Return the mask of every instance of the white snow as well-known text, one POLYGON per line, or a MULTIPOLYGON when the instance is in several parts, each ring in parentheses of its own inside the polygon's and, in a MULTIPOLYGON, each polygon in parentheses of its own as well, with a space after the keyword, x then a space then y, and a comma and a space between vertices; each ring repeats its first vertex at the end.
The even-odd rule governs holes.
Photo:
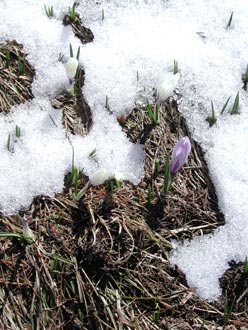
MULTIPOLYGON (((247 170, 248 156, 248 100, 247 93, 242 90, 242 78, 247 65, 248 31, 248 2, 243 0, 198 0, 171 0, 167 1, 147 0, 126 1, 121 4, 119 0, 93 1, 82 0, 78 8, 84 23, 90 27, 95 37, 94 42, 81 46, 80 64, 86 72, 84 92, 93 114, 93 127, 87 137, 73 136, 69 137, 75 149, 75 164, 89 176, 100 168, 105 168, 114 173, 120 172, 128 179, 137 184, 143 176, 144 153, 142 147, 129 142, 116 120, 117 115, 129 113, 137 100, 152 97, 152 89, 163 72, 172 70, 174 58, 179 63, 180 75, 178 91, 181 95, 179 109, 185 117, 194 137, 202 146, 217 192, 220 210, 224 213, 227 224, 211 235, 201 237, 186 243, 176 242, 171 261, 179 266, 186 274, 189 285, 195 287, 200 296, 209 300, 216 299, 220 293, 218 279, 227 268, 229 260, 244 261, 248 251, 247 239, 248 231, 248 174, 247 170), (210 128, 206 120, 210 113, 211 99, 214 103, 218 120, 216 125, 210 128), (230 115, 229 112, 238 91, 240 91, 240 115, 230 115), (231 99, 225 114, 220 115, 220 110, 230 95, 231 99), (87 155, 97 148, 97 162, 90 160, 87 155), (112 115, 104 109, 107 95, 112 115), (233 20, 230 28, 226 28, 230 16, 233 11, 233 20)), ((1 151, 0 170, 0 210, 5 213, 15 213, 22 207, 28 207, 33 197, 39 194, 51 195, 62 190, 64 176, 71 168, 72 149, 61 123, 61 112, 51 108, 51 100, 68 86, 64 63, 59 62, 58 58, 63 54, 65 62, 68 58, 70 42, 76 52, 80 42, 73 34, 70 27, 64 27, 61 22, 72 1, 60 0, 46 0, 46 6, 54 5, 55 18, 47 19, 43 2, 30 0, 0 0, 0 42, 13 39, 23 44, 29 60, 37 73, 31 89, 35 97, 31 102, 13 108, 9 115, 0 114, 0 145, 1 151), (17 124, 21 129, 21 138, 12 142, 13 152, 6 150, 7 134, 13 133, 17 124), (52 124, 51 115, 57 125, 52 124)))

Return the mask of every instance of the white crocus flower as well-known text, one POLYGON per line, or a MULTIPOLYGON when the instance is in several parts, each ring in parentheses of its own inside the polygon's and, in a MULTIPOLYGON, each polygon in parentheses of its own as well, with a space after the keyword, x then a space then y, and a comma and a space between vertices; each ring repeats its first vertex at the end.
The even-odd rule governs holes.
POLYGON ((167 72, 163 74, 160 79, 157 86, 157 100, 158 102, 162 102, 164 101, 172 94, 176 87, 178 83, 180 76, 180 74, 178 73, 174 74, 173 72, 167 72))
POLYGON ((90 184, 94 186, 104 183, 107 180, 111 179, 113 177, 112 173, 111 173, 107 170, 104 168, 102 168, 93 173, 93 175, 89 177, 90 184))
POLYGON ((121 172, 115 172, 114 176, 115 180, 120 181, 120 182, 124 180, 124 174, 121 172))
POLYGON ((66 65, 66 73, 69 80, 70 85, 72 84, 76 74, 78 66, 78 60, 74 57, 70 57, 67 62, 66 65))
POLYGON ((28 223, 25 217, 23 219, 22 217, 23 231, 23 237, 27 242, 32 243, 34 240, 35 242, 35 236, 30 228, 29 229, 28 223))

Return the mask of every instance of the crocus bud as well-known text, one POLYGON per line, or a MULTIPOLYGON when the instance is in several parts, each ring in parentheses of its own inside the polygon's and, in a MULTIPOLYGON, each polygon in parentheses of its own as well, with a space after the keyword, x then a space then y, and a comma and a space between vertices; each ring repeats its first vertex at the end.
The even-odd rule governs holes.
POLYGON ((177 85, 180 77, 180 74, 178 73, 174 74, 173 72, 167 72, 163 74, 160 79, 157 86, 157 101, 162 102, 166 100, 173 92, 177 85))
POLYGON ((191 144, 189 139, 187 136, 180 139, 175 146, 172 152, 170 167, 170 173, 172 176, 176 174, 179 170, 180 171, 183 166, 186 162, 189 154, 191 150, 191 144))
POLYGON ((35 239, 35 236, 29 227, 27 221, 25 217, 23 219, 22 217, 23 233, 23 237, 28 243, 32 243, 35 239))
POLYGON ((111 179, 113 177, 112 173, 111 173, 107 170, 104 168, 102 168, 98 170, 90 177, 89 178, 90 184, 94 186, 104 183, 107 180, 111 179))
POLYGON ((121 172, 115 172, 114 176, 115 180, 120 181, 120 182, 124 180, 124 174, 121 172))
POLYGON ((70 57, 67 62, 66 65, 66 73, 69 80, 70 85, 72 85, 74 79, 77 71, 78 65, 78 60, 74 57, 70 57))

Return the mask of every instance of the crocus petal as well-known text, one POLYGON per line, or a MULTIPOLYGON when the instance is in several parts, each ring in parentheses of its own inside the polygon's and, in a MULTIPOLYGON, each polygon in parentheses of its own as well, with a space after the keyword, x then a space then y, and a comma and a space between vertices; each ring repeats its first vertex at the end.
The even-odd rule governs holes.
POLYGON ((174 74, 173 72, 166 72, 166 73, 162 75, 158 83, 157 88, 157 98, 159 102, 163 102, 164 101, 172 94, 178 83, 180 76, 180 74, 178 73, 174 74))
POLYGON ((173 150, 171 159, 170 170, 171 175, 175 175, 178 171, 180 171, 183 166, 186 162, 191 149, 191 145, 190 141, 188 137, 184 137, 178 141, 173 150))
POLYGON ((90 178, 89 176, 89 180, 91 184, 91 185, 95 186, 103 183, 107 180, 108 180, 112 177, 113 177, 112 173, 111 173, 107 170, 104 168, 97 170, 90 178))
POLYGON ((72 57, 70 57, 67 62, 66 65, 66 73, 69 80, 70 81, 72 81, 75 77, 77 70, 78 64, 78 60, 76 58, 72 57))
POLYGON ((34 241, 35 239, 35 237, 33 233, 29 227, 26 219, 24 218, 22 219, 23 229, 23 238, 26 240, 30 241, 34 241))

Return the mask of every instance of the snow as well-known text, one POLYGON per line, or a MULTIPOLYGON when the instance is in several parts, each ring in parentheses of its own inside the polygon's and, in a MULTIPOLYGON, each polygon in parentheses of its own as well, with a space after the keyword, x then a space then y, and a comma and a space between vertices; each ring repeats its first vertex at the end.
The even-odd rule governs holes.
POLYGON ((93 113, 93 128, 86 137, 71 136, 69 142, 61 122, 61 112, 51 108, 51 100, 69 85, 64 66, 69 56, 69 43, 76 52, 80 42, 73 34, 70 28, 62 26, 61 21, 72 2, 64 0, 46 0, 46 6, 54 5, 55 18, 47 19, 43 3, 30 0, 0 0, 0 42, 15 39, 24 45, 24 49, 28 54, 28 59, 37 72, 32 87, 35 98, 26 104, 14 107, 9 115, 0 114, 0 145, 1 151, 0 170, 0 210, 7 214, 16 212, 23 207, 28 207, 35 195, 43 194, 52 196, 63 189, 64 175, 71 169, 72 153, 71 142, 75 151, 75 164, 89 176, 102 167, 114 173, 120 173, 136 185, 143 176, 144 152, 142 146, 132 144, 122 132, 115 117, 131 112, 136 100, 152 99, 152 89, 163 72, 172 71, 174 59, 178 61, 180 73, 178 91, 181 95, 179 109, 186 119, 194 138, 202 146, 218 196, 220 210, 225 214, 226 225, 209 235, 200 237, 190 242, 174 242, 174 250, 171 256, 171 262, 178 265, 186 274, 189 285, 195 288, 200 296, 208 300, 215 300, 220 293, 218 279, 227 268, 229 260, 244 261, 248 251, 246 239, 248 233, 247 174, 248 148, 247 140, 248 130, 248 94, 242 90, 242 76, 247 66, 248 26, 248 3, 243 0, 198 0, 175 0, 171 1, 145 0, 127 1, 121 4, 119 0, 93 1, 82 0, 77 10, 81 14, 84 23, 90 27, 95 37, 92 43, 81 46, 81 55, 79 63, 86 73, 84 93, 93 113), (212 99, 215 106, 218 123, 210 128, 206 120, 210 113, 212 99), (240 115, 230 115, 230 110, 238 90, 240 94, 240 115), (5 149, 8 133, 12 134, 13 153, 5 149), (15 141, 14 132, 16 124, 21 127, 21 137, 15 141), (97 162, 90 160, 88 154, 96 148, 97 152, 97 162), (229 95, 231 99, 224 115, 219 114, 229 95), (104 110, 106 95, 113 115, 104 110), (225 27, 233 11, 233 20, 230 28, 225 27), (57 61, 62 54, 65 63, 57 61), (57 126, 52 123, 51 115, 57 126))

